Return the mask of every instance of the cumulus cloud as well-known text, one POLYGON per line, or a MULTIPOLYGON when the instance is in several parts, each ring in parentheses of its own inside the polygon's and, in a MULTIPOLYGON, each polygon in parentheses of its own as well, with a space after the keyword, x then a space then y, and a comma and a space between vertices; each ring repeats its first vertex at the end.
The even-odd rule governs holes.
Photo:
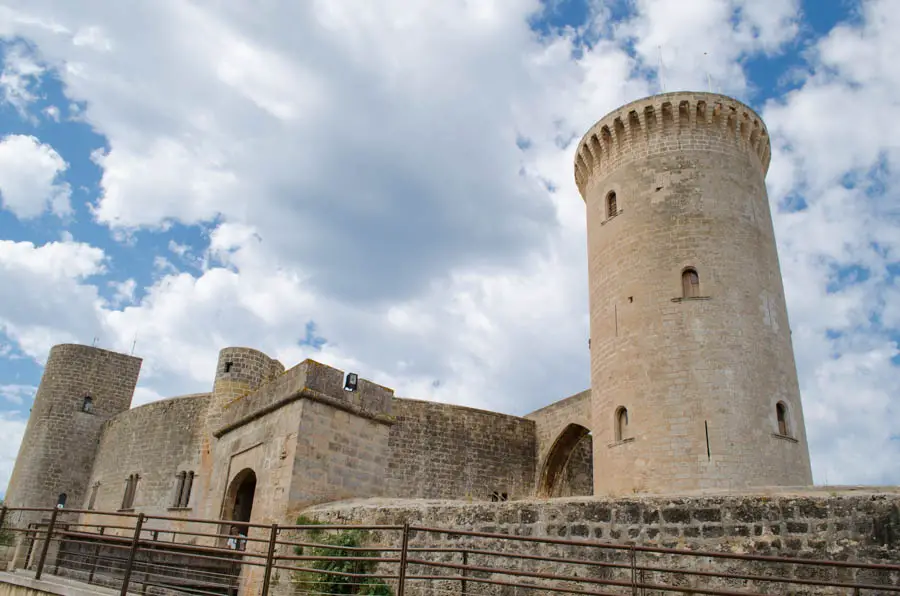
POLYGON ((900 109, 900 69, 890 57, 900 51, 900 42, 894 33, 900 24, 900 17, 890 1, 877 0, 863 3, 859 22, 839 25, 811 48, 809 70, 800 87, 766 106, 764 116, 776 145, 769 181, 773 208, 786 207, 775 219, 807 419, 815 475, 818 481, 898 482, 894 461, 900 460, 898 384, 900 326, 890 313, 896 294, 896 268, 900 260, 900 211, 897 207, 900 190, 900 153, 895 146, 900 125, 888 116, 900 109))
MULTIPOLYGON (((740 64, 748 56, 777 52, 797 34, 798 2, 711 0, 693 3, 639 0, 620 23, 600 6, 584 25, 538 35, 527 24, 542 8, 535 0, 502 0, 469 4, 391 1, 374 8, 336 1, 271 6, 202 8, 184 3, 148 3, 134 13, 30 0, 0 13, 0 30, 28 38, 57 73, 80 117, 108 141, 92 158, 103 172, 92 216, 141 251, 140 230, 166 230, 176 222, 204 227, 208 247, 166 238, 149 286, 114 280, 114 301, 100 299, 92 276, 104 272, 105 252, 70 240, 48 245, 0 243, 0 272, 16 282, 18 306, 0 288, 0 324, 23 351, 40 361, 54 342, 101 337, 101 345, 144 357, 137 403, 210 388, 218 349, 227 345, 253 345, 291 365, 308 356, 394 387, 400 395, 465 404, 521 414, 587 387, 589 366, 584 207, 572 181, 572 145, 592 123, 619 104, 659 90, 654 78, 661 45, 667 88, 706 88, 706 71, 724 91, 751 96, 753 86, 740 64)), ((872 2, 863 24, 840 28, 816 45, 798 89, 764 111, 777 146, 770 181, 774 206, 802 193, 809 205, 804 211, 775 214, 818 482, 891 480, 889 429, 896 370, 888 331, 866 323, 871 312, 886 313, 887 258, 864 247, 873 238, 889 249, 897 223, 884 216, 894 189, 890 167, 881 175, 884 190, 873 195, 867 184, 846 187, 847 171, 867 180, 894 137, 871 126, 896 95, 890 61, 874 59, 889 40, 885 3, 872 2), (834 133, 855 135, 836 151, 823 127, 829 114, 846 114, 854 100, 867 100, 866 133, 847 132, 846 118, 827 120, 834 133), (881 274, 850 287, 833 287, 839 270, 860 263, 881 274), (878 413, 879 420, 836 400, 849 392, 878 413), (885 72, 847 69, 861 56, 871 57, 885 72)))
POLYGON ((70 185, 60 179, 68 167, 66 162, 50 145, 42 143, 34 136, 13 134, 5 136, 0 142, 0 196, 4 208, 22 219, 34 218, 48 210, 58 215, 65 215, 71 212, 70 200, 71 190, 70 185))
POLYGON ((4 437, 4 441, 0 442, 0 487, 2 487, 2 491, 0 491, 0 498, 4 495, 12 472, 25 429, 26 421, 21 419, 11 417, 7 412, 0 411, 0 436, 4 437))

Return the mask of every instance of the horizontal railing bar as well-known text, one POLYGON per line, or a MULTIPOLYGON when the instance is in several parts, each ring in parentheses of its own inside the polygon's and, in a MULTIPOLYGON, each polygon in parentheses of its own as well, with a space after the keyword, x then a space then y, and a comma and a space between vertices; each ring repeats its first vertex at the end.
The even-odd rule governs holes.
POLYGON ((275 555, 275 559, 287 561, 362 561, 384 563, 400 563, 402 559, 398 558, 357 557, 331 556, 317 556, 295 555, 275 555))
POLYGON ((709 594, 721 596, 767 596, 763 594, 748 592, 736 592, 708 590, 704 588, 692 587, 688 589, 682 587, 670 590, 668 586, 654 584, 606 579, 586 578, 572 578, 564 576, 519 570, 498 569, 483 567, 477 567, 445 562, 431 562, 415 559, 407 559, 407 564, 419 564, 425 566, 438 567, 481 572, 493 574, 512 575, 542 579, 611 586, 633 587, 683 592, 688 591, 700 594, 709 594))
POLYGON ((365 578, 388 579, 399 579, 399 574, 395 575, 379 574, 360 574, 356 573, 326 570, 302 567, 286 566, 274 564, 273 563, 272 568, 285 570, 320 574, 327 575, 335 575, 343 577, 365 578))
POLYGON ((580 541, 548 538, 517 536, 509 534, 491 533, 437 528, 421 526, 410 526, 410 530, 432 533, 437 533, 499 539, 506 540, 589 547, 626 551, 632 550, 648 553, 681 555, 695 557, 707 557, 738 560, 746 560, 779 563, 789 563, 808 566, 824 566, 845 567, 876 570, 900 571, 900 565, 864 563, 783 557, 764 555, 756 555, 707 551, 684 550, 634 545, 627 545, 587 541, 580 541))
POLYGON ((320 543, 282 540, 276 540, 276 544, 290 546, 299 546, 315 548, 339 548, 343 550, 354 551, 370 551, 393 552, 400 552, 403 550, 398 547, 362 547, 344 546, 336 547, 333 545, 329 545, 320 543))
POLYGON ((467 576, 439 576, 417 575, 406 575, 405 580, 452 581, 462 581, 521 588, 542 590, 563 593, 587 595, 588 596, 622 596, 622 593, 601 592, 551 586, 535 585, 518 582, 513 582, 467 576))

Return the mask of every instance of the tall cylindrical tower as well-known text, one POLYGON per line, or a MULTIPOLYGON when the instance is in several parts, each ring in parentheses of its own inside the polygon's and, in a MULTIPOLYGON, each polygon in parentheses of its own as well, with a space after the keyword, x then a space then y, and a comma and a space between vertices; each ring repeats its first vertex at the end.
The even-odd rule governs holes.
POLYGON ((13 507, 53 507, 62 502, 69 508, 82 508, 103 424, 112 417, 129 409, 142 363, 140 358, 85 345, 63 344, 51 348, 32 408, 6 495, 6 505, 13 507))
POLYGON ((622 106, 596 123, 580 141, 575 160, 575 179, 586 204, 590 294, 592 406, 595 494, 660 493, 700 489, 811 484, 812 479, 799 388, 771 215, 764 181, 770 158, 770 143, 764 123, 751 109, 736 100, 716 94, 683 92, 657 95, 622 106))

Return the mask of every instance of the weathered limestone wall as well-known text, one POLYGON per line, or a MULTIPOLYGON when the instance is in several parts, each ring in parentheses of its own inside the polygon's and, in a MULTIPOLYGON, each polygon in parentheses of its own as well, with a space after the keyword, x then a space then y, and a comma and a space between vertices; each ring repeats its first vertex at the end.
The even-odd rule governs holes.
POLYGON ((388 472, 384 495, 411 498, 440 498, 489 500, 493 492, 506 493, 510 499, 531 496, 534 483, 535 441, 534 422, 522 418, 459 406, 408 399, 393 399, 393 413, 396 420, 391 429, 388 472))
MULTIPOLYGON (((104 422, 129 409, 141 365, 141 359, 89 346, 62 344, 51 349, 36 396, 6 495, 5 504, 10 507, 54 507, 60 494, 67 494, 66 506, 81 505, 89 486, 88 482, 104 422), (91 397, 91 412, 82 411, 85 397, 91 397)), ((9 523, 23 525, 38 515, 15 513, 9 523)))
POLYGON ((783 287, 765 182, 770 150, 765 126, 751 109, 731 98, 709 93, 669 93, 622 106, 596 123, 582 140, 576 158, 576 177, 586 205, 588 238, 595 478, 595 494, 664 493, 705 489, 735 489, 758 486, 806 486, 813 483, 783 287), (682 275, 690 267, 699 275, 698 295, 684 297, 682 275), (620 406, 628 409, 628 441, 615 436, 615 413, 620 406), (779 401, 788 407, 788 430, 780 434, 775 410, 779 401), (615 212, 610 212, 609 193, 615 193, 615 212))
MULTIPOLYGON (((562 538, 696 550, 897 564, 900 559, 900 489, 828 490, 689 497, 578 498, 547 501, 537 500, 502 503, 430 502, 377 499, 321 505, 304 513, 323 522, 363 524, 410 524, 523 536, 562 538)), ((593 552, 546 544, 520 542, 514 548, 489 539, 456 538, 416 532, 410 546, 463 546, 470 543, 480 548, 546 556, 584 557, 593 552)), ((733 573, 771 574, 773 565, 752 561, 725 561, 703 557, 666 557, 638 553, 638 564, 733 573)), ((549 573, 565 573, 571 567, 549 562, 525 561, 525 570, 549 573)), ((877 583, 887 581, 900 586, 900 574, 868 572, 856 576, 856 581, 877 583)), ((723 586, 722 581, 694 576, 682 576, 676 580, 689 591, 689 586, 723 586)), ((804 577, 851 580, 832 568, 819 568, 804 577)), ((784 564, 777 569, 781 573, 804 574, 784 564)), ((621 578, 613 572, 609 578, 628 580, 629 570, 621 570, 621 578)), ((730 588, 754 589, 753 584, 730 584, 730 588)), ((651 581, 673 581, 671 576, 659 575, 651 581)), ((482 585, 475 592, 489 594, 489 589, 482 585)), ((388 543, 392 540, 385 531, 381 538, 388 543)), ((577 571, 585 578, 584 567, 577 571)))
MULTIPOLYGON (((175 493, 178 473, 182 471, 194 471, 198 476, 199 442, 203 419, 208 404, 209 394, 197 394, 158 401, 124 412, 107 424, 102 435, 88 490, 83 502, 71 504, 76 508, 88 508, 93 486, 98 486, 93 510, 114 511, 121 509, 128 475, 139 474, 132 508, 148 514, 170 515, 175 504, 175 493)), ((188 508, 196 503, 198 495, 192 492, 188 508)), ((195 487, 200 478, 195 477, 195 487)))

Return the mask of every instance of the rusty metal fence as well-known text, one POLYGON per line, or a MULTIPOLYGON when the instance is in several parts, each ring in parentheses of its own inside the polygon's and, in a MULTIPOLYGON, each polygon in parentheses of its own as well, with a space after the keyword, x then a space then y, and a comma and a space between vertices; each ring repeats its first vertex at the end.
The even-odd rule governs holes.
POLYGON ((39 578, 50 575, 77 582, 114 588, 121 594, 274 595, 314 594, 530 596, 534 594, 569 594, 633 596, 676 594, 740 595, 785 594, 900 594, 900 560, 878 563, 837 560, 820 560, 656 547, 470 531, 409 525, 328 525, 309 522, 301 525, 264 524, 69 509, 1 508, 0 525, 16 536, 15 565, 39 578))

